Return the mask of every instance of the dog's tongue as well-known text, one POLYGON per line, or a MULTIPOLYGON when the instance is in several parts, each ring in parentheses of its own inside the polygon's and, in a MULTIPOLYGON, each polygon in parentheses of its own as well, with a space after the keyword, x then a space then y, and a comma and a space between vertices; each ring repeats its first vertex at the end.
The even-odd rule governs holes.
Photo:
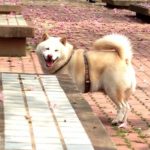
POLYGON ((51 62, 47 61, 46 63, 47 67, 51 67, 53 63, 54 62, 51 62))

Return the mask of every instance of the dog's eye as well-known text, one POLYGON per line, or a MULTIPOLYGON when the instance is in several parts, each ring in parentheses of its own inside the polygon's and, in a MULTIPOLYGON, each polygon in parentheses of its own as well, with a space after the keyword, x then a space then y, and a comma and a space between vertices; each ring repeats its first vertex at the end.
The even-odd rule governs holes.
POLYGON ((46 50, 49 50, 49 48, 46 48, 46 50))
POLYGON ((57 48, 55 51, 56 52, 58 52, 57 48))

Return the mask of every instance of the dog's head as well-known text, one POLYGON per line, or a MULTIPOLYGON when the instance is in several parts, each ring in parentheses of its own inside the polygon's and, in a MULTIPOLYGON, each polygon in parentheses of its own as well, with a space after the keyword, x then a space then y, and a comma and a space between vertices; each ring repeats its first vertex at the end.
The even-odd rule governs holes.
POLYGON ((60 66, 57 64, 60 64, 67 59, 70 49, 72 52, 73 46, 67 42, 66 38, 56 37, 49 37, 48 35, 44 34, 42 39, 44 40, 37 46, 37 47, 36 51, 39 57, 41 63, 44 68, 51 71, 52 73, 60 66))

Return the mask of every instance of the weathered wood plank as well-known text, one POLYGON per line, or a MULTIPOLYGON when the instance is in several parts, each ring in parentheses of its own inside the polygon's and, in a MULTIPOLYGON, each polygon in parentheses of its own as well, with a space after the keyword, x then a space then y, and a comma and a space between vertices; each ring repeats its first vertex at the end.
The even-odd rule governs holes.
POLYGON ((26 21, 25 20, 22 15, 16 15, 16 19, 18 23, 19 26, 28 26, 26 21))
MULTIPOLYGON (((4 127, 5 129, 4 124, 4 112, 3 99, 1 99, 0 104, 0 150, 4 150, 4 127)), ((2 76, 0 73, 0 94, 3 95, 2 90, 2 81, 1 78, 2 80, 2 76)))
POLYGON ((132 4, 139 3, 140 2, 144 2, 145 1, 146 2, 148 0, 105 0, 105 1, 107 5, 107 6, 114 7, 128 7, 132 4))
MULTIPOLYGON (((146 2, 144 7, 144 2, 142 6, 142 2, 141 4, 133 4, 130 6, 130 10, 134 11, 138 13, 140 13, 144 15, 149 15, 150 17, 150 6, 149 8, 147 7, 146 6, 146 2)), ((149 5, 150 5, 150 4, 149 3, 149 5)))
POLYGON ((29 26, 25 26, 21 25, 22 26, 15 25, 17 26, 13 25, 12 26, 10 25, 6 25, 8 23, 6 22, 4 22, 1 26, 0 24, 0 37, 7 38, 13 38, 11 37, 18 38, 16 37, 20 38, 29 37, 33 37, 34 35, 34 31, 33 27, 29 26), (5 23, 6 23, 5 25, 4 23, 5 23))
POLYGON ((24 89, 29 89, 29 88, 33 82, 34 80, 33 89, 30 91, 26 90, 24 91, 25 93, 29 109, 29 112, 32 117, 32 123, 34 136, 35 142, 36 140, 35 146, 37 150, 45 149, 49 149, 50 147, 55 149, 57 148, 61 150, 63 150, 62 144, 61 141, 58 130, 57 129, 53 115, 48 106, 47 100, 39 81, 37 76, 35 75, 21 75, 21 77, 24 89), (56 144, 52 142, 55 138, 57 142, 57 144, 56 144), (36 91, 36 87, 38 87, 38 92, 36 91), (46 143, 42 140, 45 140, 45 138, 47 142, 46 143), (39 113, 38 109, 42 110, 39 113), (40 138, 41 140, 41 141, 39 140, 40 138), (50 139, 52 140, 47 140, 50 139), (38 117, 37 115, 38 113, 38 117))
POLYGON ((148 3, 144 3, 134 4, 130 5, 129 9, 132 11, 136 12, 136 16, 141 19, 147 22, 150 22, 150 2, 146 2, 148 3))
POLYGON ((50 103, 54 103, 56 106, 56 109, 54 109, 54 113, 58 122, 58 124, 60 128, 62 134, 64 138, 64 142, 65 142, 67 148, 71 146, 69 145, 78 145, 78 147, 79 147, 84 144, 89 146, 86 147, 90 150, 94 150, 94 149, 89 138, 88 137, 85 131, 76 114, 71 105, 62 88, 61 88, 59 83, 56 77, 44 76, 40 76, 44 86, 45 88, 46 86, 45 90, 48 96, 50 103), (62 124, 60 126, 60 122, 59 118, 61 114, 61 118, 63 117, 66 123, 66 124, 71 121, 69 119, 68 117, 77 119, 76 120, 75 122, 71 122, 77 124, 78 124, 78 128, 72 127, 73 128, 66 126, 61 126, 62 124), (49 81, 53 80, 53 82, 51 86, 51 83, 44 82, 45 80, 49 80, 49 81), (55 81, 55 85, 56 86, 52 88, 49 88, 52 86, 55 81), (80 133, 80 137, 76 137, 78 133, 79 135, 80 133), (56 87, 57 93, 56 91, 55 93, 55 88, 56 87), (66 104, 68 108, 66 110, 66 104), (85 140, 81 140, 81 136, 83 139, 85 140), (61 91, 61 95, 59 94, 61 91), (57 109, 58 106, 59 109, 57 109), (62 104, 63 102, 63 106, 62 104))
POLYGON ((21 88, 20 83, 18 77, 18 75, 16 74, 8 75, 10 74, 2 74, 2 80, 4 99, 4 118, 5 118, 4 122, 5 128, 4 132, 5 138, 5 150, 15 149, 26 150, 31 150, 32 148, 32 144, 31 144, 29 127, 27 119, 25 117, 26 113, 26 109, 24 103, 22 92, 20 89, 21 88), (13 103, 14 99, 10 99, 8 98, 13 97, 13 95, 19 95, 19 97, 16 97, 15 101, 17 100, 23 102, 14 105, 13 103), (24 139, 25 136, 27 140, 24 141, 18 140, 19 138, 24 139), (20 97, 20 96, 22 96, 21 100, 20 97), (12 101, 11 103, 9 102, 12 101))
POLYGON ((4 25, 8 24, 8 22, 6 18, 6 15, 0 15, 0 25, 4 25))
POLYGON ((32 150, 31 145, 27 144, 29 143, 25 143, 17 142, 19 143, 13 142, 7 142, 7 144, 5 144, 5 150, 32 150))
POLYGON ((22 9, 21 6, 17 5, 11 3, 11 5, 9 2, 5 2, 2 4, 0 4, 0 13, 4 13, 8 14, 9 13, 14 12, 18 14, 20 13, 22 9))

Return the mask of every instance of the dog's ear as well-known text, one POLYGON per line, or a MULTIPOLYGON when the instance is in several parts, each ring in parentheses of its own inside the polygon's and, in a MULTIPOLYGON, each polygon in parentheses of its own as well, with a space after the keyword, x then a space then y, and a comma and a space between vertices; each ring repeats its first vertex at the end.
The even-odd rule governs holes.
POLYGON ((64 45, 66 45, 67 39, 66 37, 62 37, 60 40, 60 42, 64 45))
POLYGON ((44 41, 48 39, 49 37, 48 33, 44 33, 42 37, 42 41, 44 41))

